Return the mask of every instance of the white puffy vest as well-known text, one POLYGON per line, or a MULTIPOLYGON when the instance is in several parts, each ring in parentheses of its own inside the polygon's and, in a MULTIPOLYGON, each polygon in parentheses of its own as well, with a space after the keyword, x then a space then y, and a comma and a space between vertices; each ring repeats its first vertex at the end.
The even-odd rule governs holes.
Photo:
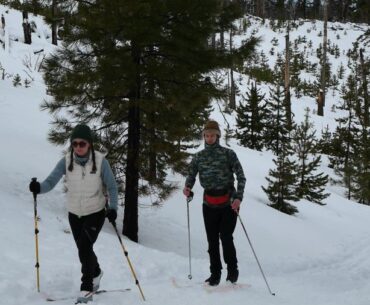
POLYGON ((101 177, 101 173, 102 161, 105 156, 101 153, 95 151, 96 173, 91 173, 93 165, 91 153, 90 154, 88 162, 83 166, 79 165, 74 158, 73 170, 69 172, 68 168, 70 161, 70 152, 66 154, 66 176, 67 198, 67 210, 72 213, 78 216, 85 216, 102 210, 105 206, 106 200, 103 191, 103 183, 101 177))

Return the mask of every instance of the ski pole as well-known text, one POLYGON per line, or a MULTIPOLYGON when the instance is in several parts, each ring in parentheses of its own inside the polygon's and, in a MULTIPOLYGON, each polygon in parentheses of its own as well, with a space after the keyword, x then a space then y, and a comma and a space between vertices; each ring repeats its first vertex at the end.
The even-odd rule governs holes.
POLYGON ((251 248, 258 265, 265 282, 270 294, 274 296, 275 296, 275 293, 272 292, 265 276, 263 271, 256 254, 253 247, 250 239, 248 235, 245 227, 239 214, 239 212, 236 212, 238 216, 240 222, 247 238, 250 246, 251 248))
POLYGON ((191 191, 189 195, 186 200, 187 202, 187 218, 188 236, 188 242, 189 260, 189 273, 188 277, 191 281, 192 278, 191 263, 191 246, 190 229, 190 223, 189 208, 189 204, 192 200, 194 195, 195 194, 191 191))
POLYGON ((112 225, 115 231, 120 243, 125 256, 127 260, 132 274, 135 280, 135 284, 137 285, 143 299, 145 302, 145 298, 142 290, 136 275, 130 260, 128 254, 128 253, 125 248, 122 240, 117 229, 116 224, 115 222, 112 222, 112 225))
MULTIPOLYGON (((37 285, 37 289, 39 293, 40 291, 40 280, 39 269, 40 265, 39 262, 38 243, 38 232, 39 234, 38 225, 37 206, 37 193, 33 192, 34 204, 34 216, 35 236, 35 241, 36 257, 36 261, 35 268, 36 266, 37 285)), ((37 178, 32 178, 32 181, 37 181, 37 178)))

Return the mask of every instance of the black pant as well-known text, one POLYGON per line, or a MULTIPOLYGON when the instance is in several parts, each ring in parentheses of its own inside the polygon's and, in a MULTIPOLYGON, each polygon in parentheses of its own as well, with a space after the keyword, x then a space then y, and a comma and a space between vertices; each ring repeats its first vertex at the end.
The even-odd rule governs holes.
POLYGON ((101 271, 97 258, 93 250, 93 245, 97 239, 98 235, 101 230, 105 220, 105 208, 102 211, 85 216, 79 217, 75 214, 69 213, 69 221, 76 244, 78 249, 78 253, 81 264, 82 277, 81 290, 92 291, 93 289, 93 278, 99 275, 101 271))
POLYGON ((224 261, 227 265, 228 270, 237 270, 237 261, 236 252, 233 240, 233 233, 235 229, 237 220, 237 214, 232 210, 231 206, 220 208, 211 208, 204 204, 203 205, 203 214, 205 226, 209 248, 208 249, 210 260, 210 270, 212 274, 217 274, 221 273, 222 266, 220 256, 220 252, 219 239, 221 239, 222 244, 224 261))

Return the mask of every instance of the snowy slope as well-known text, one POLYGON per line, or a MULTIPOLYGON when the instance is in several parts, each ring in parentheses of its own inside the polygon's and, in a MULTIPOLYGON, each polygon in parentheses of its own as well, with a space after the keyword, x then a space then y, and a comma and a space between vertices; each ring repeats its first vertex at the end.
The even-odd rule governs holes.
MULTIPOLYGON (((266 206, 267 199, 260 186, 266 183, 264 178, 272 164, 272 156, 270 152, 262 153, 240 147, 232 142, 232 147, 237 153, 245 170, 248 181, 243 206, 240 213, 271 288, 276 297, 269 294, 241 226, 238 224, 235 235, 240 271, 240 283, 251 286, 232 290, 223 283, 221 288, 206 289, 200 284, 208 275, 208 261, 207 246, 201 212, 201 189, 199 183, 195 184, 195 197, 190 207, 192 260, 192 281, 187 279, 189 272, 186 209, 185 199, 179 190, 161 207, 147 206, 140 209, 140 245, 123 239, 145 295, 147 304, 170 305, 200 304, 205 305, 229 304, 280 305, 349 305, 364 305, 370 303, 370 245, 370 208, 345 200, 342 188, 329 186, 330 196, 323 207, 302 200, 297 205, 300 212, 294 217, 282 214, 266 206)), ((37 71, 32 71, 34 80, 29 88, 12 86, 12 77, 0 81, 0 140, 2 144, 0 155, 0 200, 2 209, 0 215, 0 305, 35 305, 46 304, 46 296, 75 296, 79 290, 80 274, 77 252, 69 228, 61 182, 52 192, 38 197, 41 294, 36 289, 34 221, 33 216, 33 198, 27 187, 31 177, 45 178, 62 155, 62 147, 55 147, 47 142, 47 133, 51 119, 46 112, 41 112, 39 106, 45 95, 46 89, 37 71)), ((101 284, 104 289, 131 288, 129 292, 99 295, 94 297, 94 304, 106 305, 117 304, 141 304, 141 298, 117 238, 109 223, 106 223, 95 247, 101 266, 105 273, 101 284)), ((47 37, 48 30, 41 19, 32 17, 39 23, 39 33, 45 33, 33 46, 13 42, 8 49, 0 49, 0 62, 11 75, 18 73, 25 79, 23 60, 25 55, 30 55, 35 62, 37 55, 32 52, 41 46, 48 52, 53 49, 47 37)), ((19 35, 19 12, 11 11, 6 15, 9 37, 19 35)), ((302 116, 304 107, 314 104, 311 99, 307 98, 292 106, 297 118, 302 116)), ((314 117, 317 128, 334 123, 330 114, 323 118, 314 117)), ((215 110, 213 117, 223 123, 223 116, 215 110)), ((184 181, 181 176, 170 177, 182 185, 184 181)), ((55 302, 55 304, 72 304, 73 300, 55 302)), ((347 28, 348 35, 357 35, 355 30, 347 28)), ((266 36, 271 35, 270 29, 261 29, 266 36)), ((5 7, 0 5, 0 13, 5 12, 5 7)), ((330 173, 323 163, 323 170, 330 173)))

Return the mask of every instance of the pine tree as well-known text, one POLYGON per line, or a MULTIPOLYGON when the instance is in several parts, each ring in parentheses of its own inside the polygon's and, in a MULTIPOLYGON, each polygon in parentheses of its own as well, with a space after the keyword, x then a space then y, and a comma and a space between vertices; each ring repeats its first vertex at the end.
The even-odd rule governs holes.
POLYGON ((246 97, 243 96, 243 100, 245 104, 241 103, 236 110, 237 115, 236 120, 236 125, 237 129, 235 131, 236 137, 239 141, 240 145, 253 149, 260 150, 263 148, 263 136, 264 124, 267 118, 265 108, 267 104, 262 104, 264 97, 257 88, 256 82, 250 86, 249 92, 246 93, 246 97))
POLYGON ((285 100, 283 87, 280 85, 275 85, 277 86, 270 89, 270 97, 267 101, 267 108, 266 108, 269 118, 266 123, 265 133, 264 137, 265 141, 265 146, 270 149, 275 153, 273 154, 279 155, 281 148, 285 143, 289 142, 289 128, 284 105, 284 100, 285 100))
POLYGON ((361 69, 355 71, 361 70, 358 80, 358 84, 357 97, 355 105, 355 124, 359 126, 356 140, 357 144, 354 148, 354 154, 356 157, 354 161, 354 178, 353 197, 359 202, 363 204, 370 205, 370 135, 369 98, 368 71, 368 65, 365 61, 363 54, 363 50, 360 50, 360 63, 361 69))
POLYGON ((334 139, 334 143, 336 146, 336 155, 330 159, 335 172, 340 178, 338 182, 346 187, 346 194, 348 199, 351 199, 353 195, 353 188, 355 172, 354 163, 356 158, 355 151, 358 144, 357 140, 358 136, 359 127, 356 123, 355 112, 354 108, 357 100, 357 88, 355 76, 351 75, 348 78, 346 86, 343 86, 341 90, 343 102, 336 109, 347 112, 347 116, 336 119, 338 125, 334 139))
POLYGON ((225 92, 214 84, 213 80, 208 76, 211 71, 237 65, 253 52, 256 39, 252 38, 231 54, 225 50, 209 48, 207 42, 213 33, 232 29, 234 19, 242 16, 238 4, 233 2, 225 5, 221 11, 217 0, 187 1, 147 0, 143 1, 123 0, 100 0, 91 2, 80 2, 78 8, 70 18, 64 46, 45 61, 45 81, 54 100, 45 102, 43 107, 56 115, 60 110, 69 109, 56 119, 49 138, 57 143, 64 143, 73 122, 85 122, 91 125, 108 151, 108 158, 124 186, 125 206, 123 233, 134 241, 138 241, 138 200, 140 193, 139 182, 142 178, 143 191, 147 193, 148 185, 165 196, 174 185, 166 182, 166 171, 171 170, 182 171, 187 157, 186 149, 191 141, 198 136, 200 129, 206 118, 208 105, 213 98, 219 99, 227 97, 225 92))
POLYGON ((294 87, 296 97, 300 98, 301 94, 301 86, 300 75, 301 71, 305 68, 301 63, 303 54, 300 51, 297 44, 295 44, 293 49, 289 52, 293 55, 291 55, 291 61, 290 65, 291 69, 290 68, 291 82, 291 86, 294 87))
POLYGON ((279 80, 280 79, 284 79, 284 69, 285 63, 282 57, 282 55, 281 53, 277 53, 276 62, 274 66, 274 75, 275 79, 279 80))
POLYGON ((363 46, 367 46, 370 45, 370 29, 369 29, 365 31, 365 33, 361 35, 358 39, 358 41, 362 42, 365 45, 363 46))
POLYGON ((337 120, 339 124, 333 140, 333 148, 334 156, 330 158, 331 164, 340 178, 338 182, 345 186, 348 199, 355 199, 359 202, 365 204, 370 204, 369 190, 370 184, 370 167, 369 126, 369 111, 367 75, 367 67, 363 57, 362 50, 358 50, 358 45, 356 42, 353 49, 348 52, 350 59, 348 65, 352 72, 348 78, 346 84, 341 90, 343 102, 337 109, 344 111, 347 115, 337 120))
POLYGON ((270 202, 270 206, 284 213, 291 215, 298 212, 297 208, 288 201, 296 201, 299 199, 296 195, 295 190, 297 186, 297 176, 296 172, 297 166, 295 162, 291 160, 292 152, 292 148, 290 144, 290 138, 284 104, 284 99, 282 86, 278 85, 270 90, 270 99, 267 104, 268 115, 269 119, 267 125, 265 136, 266 146, 272 150, 277 156, 273 161, 277 168, 269 171, 269 177, 265 177, 269 184, 268 184, 267 188, 263 187, 262 188, 268 196, 270 202))
POLYGON ((24 86, 25 88, 29 88, 31 83, 31 79, 30 81, 27 77, 24 81, 24 86))
POLYGON ((317 143, 316 147, 318 152, 322 154, 330 155, 334 155, 335 153, 332 146, 333 142, 333 135, 330 131, 329 129, 329 125, 327 125, 323 131, 322 129, 322 134, 321 138, 317 143))
POLYGON ((291 147, 287 144, 283 144, 278 156, 273 161, 276 166, 274 170, 269 170, 269 176, 265 178, 268 182, 268 186, 266 188, 262 186, 262 188, 267 195, 270 202, 270 206, 282 212, 287 214, 292 215, 298 212, 298 209, 289 202, 294 201, 298 201, 299 199, 296 194, 297 180, 296 170, 296 166, 295 162, 290 160, 290 156, 292 155, 291 147))
POLYGON ((353 188, 353 196, 358 202, 366 205, 370 205, 370 132, 369 128, 362 128, 359 134, 359 138, 358 139, 360 144, 355 147, 354 153, 356 157, 353 162, 354 169, 353 188))
POLYGON ((298 164, 297 171, 298 177, 297 195, 299 198, 303 198, 321 205, 323 205, 322 201, 330 195, 328 193, 324 193, 325 187, 328 182, 328 175, 324 175, 323 173, 316 173, 321 161, 321 156, 315 156, 315 150, 317 142, 313 128, 313 124, 309 120, 309 109, 306 109, 305 120, 300 125, 296 127, 293 133, 293 148, 298 157, 298 164))
POLYGON ((14 76, 13 81, 13 86, 15 87, 22 86, 21 78, 19 74, 18 73, 14 76))

